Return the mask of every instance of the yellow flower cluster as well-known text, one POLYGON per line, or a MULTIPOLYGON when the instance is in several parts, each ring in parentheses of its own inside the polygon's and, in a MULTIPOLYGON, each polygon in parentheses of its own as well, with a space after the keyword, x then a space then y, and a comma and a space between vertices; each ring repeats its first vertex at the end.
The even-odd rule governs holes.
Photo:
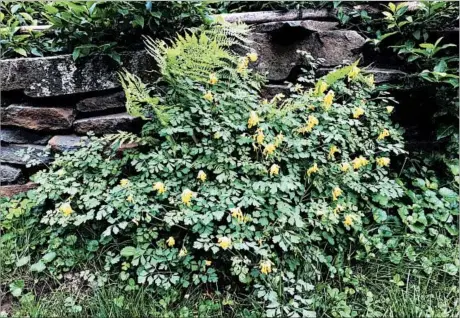
POLYGON ((207 178, 207 177, 206 173, 202 170, 201 169, 198 173, 197 178, 198 179, 202 181, 203 182, 205 182, 207 178))
POLYGON ((337 204, 333 211, 336 215, 337 214, 345 210, 345 207, 339 204, 337 204))
POLYGON ((257 130, 257 136, 256 134, 255 138, 258 144, 263 144, 263 142, 265 138, 265 136, 262 129, 260 128, 258 129, 257 130))
POLYGON ((259 264, 260 269, 261 273, 268 275, 271 271, 272 273, 272 262, 269 260, 264 260, 266 261, 261 261, 259 264))
POLYGON ((324 93, 328 87, 328 84, 325 82, 321 80, 320 80, 316 86, 314 93, 315 95, 319 95, 324 93))
POLYGON ((358 107, 354 109, 353 114, 353 118, 357 119, 365 113, 364 109, 360 107, 358 107))
POLYGON ((309 115, 307 122, 307 125, 298 129, 298 132, 301 133, 311 132, 314 127, 319 124, 319 120, 314 116, 313 115, 309 115))
POLYGON ((343 192, 339 187, 335 187, 332 192, 333 200, 335 201, 337 200, 339 196, 341 196, 343 192))
POLYGON ((215 73, 211 73, 209 76, 209 84, 214 85, 218 82, 218 79, 215 73))
POLYGON ((129 185, 129 180, 127 179, 124 179, 120 180, 120 186, 124 188, 128 187, 129 185))
POLYGON ((218 244, 223 250, 228 249, 231 245, 232 243, 231 238, 227 237, 222 237, 218 239, 218 244))
POLYGON ((232 217, 236 218, 238 221, 239 222, 243 222, 244 220, 244 216, 240 207, 236 207, 231 209, 230 210, 232 217))
POLYGON ((251 62, 256 62, 258 58, 258 57, 257 53, 253 52, 249 53, 248 52, 247 56, 251 62))
POLYGON ((173 237, 169 237, 166 242, 169 247, 173 247, 175 244, 175 239, 173 237))
POLYGON ((333 160, 335 159, 335 153, 340 152, 340 150, 337 146, 333 145, 334 146, 331 146, 329 151, 328 158, 328 159, 333 160))
POLYGON ((213 93, 212 95, 211 91, 207 91, 203 96, 204 99, 211 102, 213 101, 213 93))
POLYGON ((133 203, 134 199, 132 195, 129 195, 126 200, 127 201, 130 203, 133 203))
POLYGON ((348 214, 344 216, 346 217, 345 218, 343 223, 345 224, 343 225, 349 226, 353 225, 353 217, 349 214, 348 214))
POLYGON ((334 93, 331 89, 326 95, 323 100, 323 107, 326 111, 330 109, 332 105, 335 94, 334 93))
POLYGON ((193 196, 193 192, 191 190, 187 189, 185 189, 182 193, 181 197, 182 201, 186 206, 190 207, 191 205, 191 200, 193 196))
POLYGON ((390 132, 386 129, 383 129, 383 130, 379 135, 377 139, 378 140, 382 140, 386 137, 390 136, 390 132))
POLYGON ((350 170, 351 167, 349 163, 347 162, 343 162, 345 163, 341 163, 340 168, 341 171, 344 172, 348 172, 346 171, 350 170))
POLYGON ((389 114, 393 112, 394 108, 393 106, 387 106, 386 109, 387 113, 389 113, 389 114))
POLYGON ((307 174, 310 178, 311 174, 316 173, 320 170, 319 169, 317 165, 317 163, 313 163, 315 164, 309 168, 308 167, 307 174))
POLYGON ((376 158, 376 162, 378 166, 382 167, 387 166, 390 164, 390 159, 385 157, 378 157, 380 158, 376 158))
POLYGON ((70 216, 73 212, 73 210, 70 204, 69 203, 65 203, 61 205, 59 209, 64 216, 70 216))
POLYGON ((276 94, 273 98, 272 97, 271 103, 278 101, 281 101, 284 97, 285 99, 285 95, 281 93, 276 94))
POLYGON ((153 189, 157 191, 158 194, 162 194, 166 191, 164 183, 160 182, 156 182, 153 187, 153 189))
POLYGON ((206 267, 207 266, 211 266, 212 262, 213 261, 207 260, 205 262, 206 267))
POLYGON ((267 144, 264 149, 263 153, 268 157, 268 156, 273 154, 276 149, 276 146, 274 144, 270 143, 271 144, 267 144))
POLYGON ((252 128, 254 126, 258 125, 260 121, 260 119, 255 111, 251 111, 250 114, 248 121, 248 128, 252 128))
POLYGON ((277 147, 282 143, 284 139, 284 135, 281 133, 279 133, 276 137, 275 135, 274 141, 274 145, 277 147))
POLYGON ((365 157, 361 156, 359 156, 352 161, 353 167, 356 170, 368 164, 369 162, 365 157))
POLYGON ((178 256, 181 257, 185 257, 188 253, 187 249, 184 247, 182 248, 181 249, 178 256))
POLYGON ((280 166, 276 164, 273 164, 270 168, 270 174, 271 176, 276 175, 280 174, 279 173, 280 166))
POLYGON ((360 71, 360 69, 356 66, 352 66, 352 68, 348 74, 348 80, 350 81, 354 79, 359 75, 360 71))
POLYGON ((262 105, 268 105, 269 103, 267 99, 263 99, 262 101, 262 105))
POLYGON ((375 88, 375 83, 374 76, 375 75, 371 74, 367 77, 366 78, 366 82, 369 87, 374 88, 375 88))

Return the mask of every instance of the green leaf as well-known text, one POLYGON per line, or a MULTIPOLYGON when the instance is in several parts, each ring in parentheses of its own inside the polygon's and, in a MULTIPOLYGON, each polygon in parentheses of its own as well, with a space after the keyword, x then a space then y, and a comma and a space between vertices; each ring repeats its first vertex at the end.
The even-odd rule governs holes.
POLYGON ((22 293, 24 286, 25 286, 24 281, 25 280, 17 280, 15 281, 9 285, 9 289, 11 293, 14 297, 19 297, 22 293))
POLYGON ((130 257, 135 255, 136 253, 136 248, 131 246, 127 246, 120 251, 120 255, 126 257, 130 257))
POLYGON ((49 252, 43 256, 42 259, 44 263, 48 263, 52 261, 56 256, 56 253, 54 252, 49 252))
POLYGON ((75 62, 78 59, 81 53, 81 51, 79 47, 78 47, 74 49, 72 53, 72 58, 75 62))
POLYGON ((457 198, 459 194, 456 192, 448 188, 444 187, 440 189, 439 190, 439 194, 445 198, 447 199, 456 198, 457 198))
POLYGON ((16 262, 16 266, 18 267, 21 267, 29 263, 30 259, 30 256, 25 256, 21 258, 16 262))
POLYGON ((31 264, 30 270, 34 272, 34 271, 37 272, 41 272, 45 270, 46 269, 46 265, 40 260, 40 261, 32 265, 31 264))
POLYGON ((380 209, 376 209, 373 214, 374 219, 377 223, 381 223, 385 221, 387 218, 387 214, 384 210, 380 209))
POLYGON ((13 50, 17 53, 23 56, 27 56, 27 53, 25 49, 21 48, 14 48, 13 50))

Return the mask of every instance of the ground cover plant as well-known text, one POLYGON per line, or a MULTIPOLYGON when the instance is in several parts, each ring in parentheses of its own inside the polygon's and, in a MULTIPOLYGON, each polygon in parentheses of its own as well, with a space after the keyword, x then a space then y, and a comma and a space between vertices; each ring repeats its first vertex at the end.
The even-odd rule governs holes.
MULTIPOLYGON (((2 287, 19 300, 14 312, 16 316, 85 315, 105 317, 157 315, 184 316, 305 317, 318 315, 331 317, 370 316, 452 316, 458 314, 458 242, 458 197, 454 183, 440 183, 433 171, 412 166, 403 169, 412 177, 410 183, 393 168, 407 153, 404 146, 403 129, 392 122, 393 103, 389 93, 375 88, 373 76, 360 69, 357 63, 340 68, 321 78, 315 76, 316 63, 308 54, 304 54, 308 66, 300 83, 292 87, 293 95, 289 98, 279 94, 270 100, 260 99, 259 92, 265 80, 250 67, 258 58, 246 36, 249 29, 244 25, 229 25, 221 22, 179 35, 172 43, 147 39, 146 46, 158 63, 161 80, 156 83, 143 83, 134 74, 120 73, 127 100, 127 111, 145 120, 141 137, 125 133, 100 138, 92 137, 78 150, 58 157, 49 170, 40 172, 33 178, 40 186, 21 197, 1 201, 2 287), (125 142, 138 143, 138 148, 120 152, 118 147, 125 142), (387 296, 380 298, 381 290, 389 285, 387 296), (56 312, 53 303, 65 304, 56 312)), ((454 165, 448 173, 458 176, 454 165)))

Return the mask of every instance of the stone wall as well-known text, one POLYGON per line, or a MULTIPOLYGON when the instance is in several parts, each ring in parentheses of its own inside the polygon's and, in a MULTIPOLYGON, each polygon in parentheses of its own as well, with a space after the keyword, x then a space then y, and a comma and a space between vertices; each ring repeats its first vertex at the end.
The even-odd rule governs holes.
MULTIPOLYGON (((53 153, 74 149, 82 136, 91 131, 97 134, 114 133, 120 130, 138 131, 141 125, 140 121, 126 114, 124 107, 124 95, 119 84, 117 72, 121 67, 107 57, 96 57, 74 62, 70 55, 40 58, 20 58, 0 61, 1 107, 0 196, 9 195, 30 189, 34 185, 28 182, 30 176, 37 168, 27 168, 27 163, 17 154, 20 150, 31 149, 32 155, 44 162, 51 162, 53 153)), ((324 72, 340 64, 352 62, 361 57, 364 63, 368 63, 363 50, 366 40, 355 31, 340 29, 332 12, 325 10, 301 10, 283 13, 271 12, 256 12, 223 15, 225 19, 230 22, 241 21, 252 25, 251 37, 254 41, 254 49, 258 52, 259 58, 255 66, 258 70, 267 74, 269 83, 262 93, 268 97, 280 92, 288 93, 286 81, 295 81, 302 65, 298 50, 308 51, 315 57, 325 58, 320 71, 324 72)), ((154 69, 153 59, 144 51, 127 52, 122 55, 122 67, 144 79, 154 76, 150 70, 154 69)), ((405 75, 401 72, 381 66, 370 70, 375 73, 376 82, 394 81, 405 75)))

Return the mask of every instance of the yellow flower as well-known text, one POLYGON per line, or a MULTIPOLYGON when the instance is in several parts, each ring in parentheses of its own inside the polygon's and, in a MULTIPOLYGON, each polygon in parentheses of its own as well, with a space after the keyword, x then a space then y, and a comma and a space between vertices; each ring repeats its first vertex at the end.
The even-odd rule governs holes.
POLYGON ((212 262, 213 261, 207 260, 205 262, 206 267, 207 266, 211 266, 212 262))
POLYGON ((209 83, 212 85, 216 84, 218 81, 218 79, 215 73, 211 73, 209 76, 209 83))
POLYGON ((256 62, 258 58, 258 57, 257 53, 253 52, 249 53, 248 52, 247 56, 251 62, 256 62))
POLYGON ((377 165, 381 167, 388 166, 390 163, 390 159, 385 157, 378 157, 380 158, 376 158, 377 165))
POLYGON ((326 95, 323 100, 323 106, 326 111, 330 109, 332 105, 334 96, 336 95, 334 93, 331 89, 326 95))
POLYGON ((204 99, 210 101, 210 102, 213 101, 213 96, 211 92, 212 91, 207 91, 203 96, 204 99))
POLYGON ((57 175, 60 177, 63 177, 61 176, 65 175, 66 171, 63 169, 61 169, 57 171, 57 175))
POLYGON ((271 265, 272 267, 272 262, 269 260, 265 260, 267 261, 261 261, 259 265, 261 272, 261 273, 265 274, 269 274, 272 270, 271 265))
POLYGON ((129 195, 126 200, 131 203, 133 203, 134 200, 132 195, 129 195))
POLYGON ((263 99, 262 101, 262 105, 267 105, 268 104, 268 100, 267 99, 263 99))
POLYGON ((328 87, 328 84, 324 81, 320 80, 317 84, 315 90, 315 95, 319 95, 324 93, 328 87))
POLYGON ((188 251, 187 250, 184 246, 180 251, 178 256, 181 257, 183 257, 187 255, 188 253, 188 251))
POLYGON ((375 75, 371 74, 367 77, 366 78, 366 82, 369 87, 374 88, 375 88, 375 83, 374 76, 375 75))
POLYGON ((393 112, 394 108, 393 106, 387 106, 386 108, 388 114, 389 112, 389 114, 393 112))
POLYGON ((243 219, 243 223, 244 221, 245 223, 250 221, 251 219, 251 217, 247 215, 245 215, 243 219))
POLYGON ((353 66, 349 73, 348 74, 348 80, 350 81, 356 78, 360 72, 360 70, 357 66, 353 66))
POLYGON ((175 240, 172 236, 168 238, 166 242, 169 247, 173 247, 175 244, 175 240))
POLYGON ((343 163, 341 163, 340 169, 343 173, 344 172, 348 171, 351 167, 349 163, 347 162, 343 163))
POLYGON ((369 162, 365 157, 361 156, 359 156, 352 161, 353 167, 355 170, 360 168, 368 164, 369 162))
POLYGON ((307 125, 298 129, 299 134, 300 133, 311 132, 314 127, 319 124, 319 120, 314 116, 313 115, 309 115, 307 122, 307 125))
POLYGON ((307 174, 309 177, 312 173, 316 173, 320 170, 319 169, 317 165, 317 163, 313 163, 315 164, 311 167, 309 169, 308 167, 307 174))
POLYGON ((241 208, 237 207, 230 209, 230 210, 232 217, 236 218, 238 222, 243 222, 244 220, 244 216, 241 210, 241 208))
POLYGON ((193 196, 193 192, 191 190, 187 189, 185 189, 182 194, 181 197, 182 201, 186 206, 190 207, 191 203, 191 200, 193 196))
POLYGON ((272 99, 272 101, 275 101, 283 99, 285 96, 283 93, 279 93, 275 95, 272 99))
POLYGON ((263 144, 263 143, 265 136, 262 129, 260 128, 256 131, 258 132, 256 136, 256 140, 258 144, 263 144))
POLYGON ((329 152, 328 159, 332 159, 331 160, 335 159, 335 153, 340 152, 340 149, 334 145, 332 147, 331 145, 329 152))
POLYGON ((250 128, 257 125, 260 121, 260 119, 255 111, 251 111, 250 114, 248 121, 248 128, 250 128))
POLYGON ((222 237, 218 239, 218 244, 221 248, 225 250, 226 249, 230 247, 232 242, 231 243, 231 238, 227 237, 222 237))
POLYGON ((61 205, 59 209, 62 213, 64 216, 68 216, 72 214, 73 212, 73 210, 70 204, 69 203, 65 203, 61 205))
POLYGON ((121 180, 120 181, 120 186, 124 188, 129 186, 129 180, 127 179, 123 179, 121 180))
POLYGON ((159 194, 163 194, 165 191, 165 187, 164 183, 160 182, 156 182, 153 187, 153 189, 157 191, 159 194))
POLYGON ((356 107, 358 108, 355 108, 353 114, 353 118, 357 119, 365 113, 364 109, 360 107, 356 107))
POLYGON ((242 59, 241 57, 239 64, 238 62, 237 71, 239 73, 244 73, 248 66, 249 61, 247 57, 243 57, 242 59))
POLYGON ((339 196, 341 196, 343 192, 339 187, 335 187, 332 192, 333 200, 335 201, 337 200, 339 196))
POLYGON ((206 181, 207 177, 206 173, 204 171, 200 170, 198 173, 197 178, 201 180, 202 182, 206 181))
POLYGON ((345 210, 345 207, 339 204, 337 204, 333 211, 336 215, 337 214, 342 211, 345 210))
POLYGON ((278 175, 279 173, 279 169, 280 169, 279 165, 275 164, 273 164, 270 169, 270 175, 278 175))
POLYGON ((310 105, 306 108, 309 110, 315 110, 316 106, 314 105, 310 105))
POLYGON ((279 133, 276 137, 275 135, 274 143, 275 147, 278 147, 282 142, 284 138, 284 135, 281 133, 279 133))
POLYGON ((379 135, 377 139, 378 140, 382 140, 386 137, 390 136, 390 132, 386 129, 383 129, 383 130, 379 135))
POLYGON ((266 145, 264 150, 263 153, 267 156, 271 155, 276 149, 275 145, 273 144, 269 144, 267 145, 266 145))
POLYGON ((353 224, 353 220, 352 216, 348 214, 348 215, 345 216, 344 225, 349 226, 351 226, 353 224))

